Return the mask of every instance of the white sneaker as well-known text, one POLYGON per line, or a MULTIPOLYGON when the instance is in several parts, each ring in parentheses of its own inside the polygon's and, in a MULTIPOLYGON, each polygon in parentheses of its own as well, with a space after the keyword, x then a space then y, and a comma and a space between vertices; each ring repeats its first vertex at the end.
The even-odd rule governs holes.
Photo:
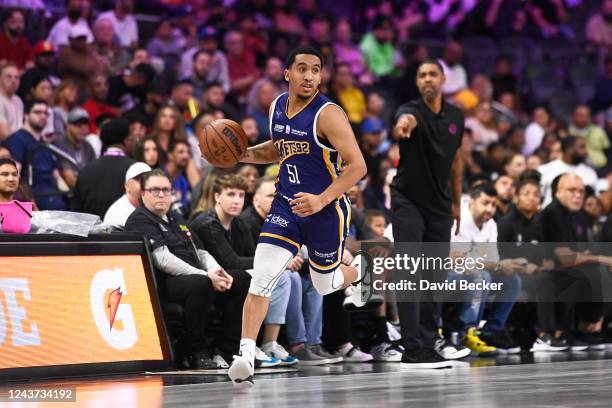
POLYGON ((393 342, 395 342, 401 340, 401 334, 393 324, 389 322, 387 322, 387 334, 389 339, 393 342))
POLYGON ((280 360, 280 366, 289 366, 297 364, 299 361, 297 358, 289 354, 284 347, 275 341, 268 343, 262 345, 262 351, 269 356, 280 360))
POLYGON ((226 361, 221 355, 217 354, 215 354, 212 358, 212 359, 217 365, 219 369, 225 369, 229 368, 229 364, 226 361))
POLYGON ((281 360, 277 358, 269 356, 258 347, 255 347, 255 368, 268 368, 277 366, 281 365, 281 360))
POLYGON ((443 358, 447 360, 451 360, 460 359, 466 357, 471 353, 470 349, 464 346, 456 346, 449 342, 443 337, 439 337, 435 342, 434 348, 437 353, 443 358))
POLYGON ((402 351, 401 346, 386 342, 382 343, 372 347, 370 351, 375 361, 390 362, 401 362, 402 355, 403 349, 402 351))
POLYGON ((254 368, 251 362, 246 358, 241 355, 234 355, 232 363, 228 371, 228 375, 232 382, 235 387, 240 388, 251 388, 254 384, 254 368))
POLYGON ((375 358, 370 354, 366 353, 360 350, 358 347, 353 346, 345 352, 341 351, 344 362, 366 362, 371 361, 375 358))

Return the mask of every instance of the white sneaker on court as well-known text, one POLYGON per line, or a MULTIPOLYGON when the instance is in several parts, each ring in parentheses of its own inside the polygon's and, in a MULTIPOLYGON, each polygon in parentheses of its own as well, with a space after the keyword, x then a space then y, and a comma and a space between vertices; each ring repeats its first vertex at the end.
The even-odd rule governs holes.
POLYGON ((251 388, 254 384, 254 369, 253 365, 251 361, 245 357, 241 355, 234 355, 232 363, 229 368, 228 375, 232 382, 235 387, 240 388, 251 388))

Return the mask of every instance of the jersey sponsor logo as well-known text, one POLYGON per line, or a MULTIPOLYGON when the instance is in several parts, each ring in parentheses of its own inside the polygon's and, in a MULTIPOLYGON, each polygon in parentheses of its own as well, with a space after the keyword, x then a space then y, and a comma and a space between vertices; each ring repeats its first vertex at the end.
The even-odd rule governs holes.
POLYGON ((280 124, 275 124, 274 129, 275 132, 281 132, 281 134, 284 130, 284 126, 280 124))
POLYGON ((287 227, 289 222, 284 218, 282 216, 273 214, 269 214, 266 219, 266 221, 279 226, 285 228, 287 227))
POLYGON ((453 135, 455 135, 457 133, 458 129, 457 125, 455 123, 451 123, 448 128, 449 133, 453 135))
POLYGON ((302 131, 295 129, 291 129, 291 134, 298 136, 306 136, 307 134, 307 132, 306 131, 302 131))
POLYGON ((290 134, 291 130, 290 126, 288 125, 286 125, 285 128, 285 132, 286 134, 290 134))
POLYGON ((276 140, 274 144, 279 154, 280 159, 281 163, 288 158, 295 155, 304 154, 310 154, 310 143, 306 141, 296 141, 276 140))
POLYGON ((336 257, 337 251, 335 251, 327 253, 323 253, 316 250, 314 250, 314 255, 325 260, 325 262, 328 262, 333 263, 333 259, 331 259, 336 257))

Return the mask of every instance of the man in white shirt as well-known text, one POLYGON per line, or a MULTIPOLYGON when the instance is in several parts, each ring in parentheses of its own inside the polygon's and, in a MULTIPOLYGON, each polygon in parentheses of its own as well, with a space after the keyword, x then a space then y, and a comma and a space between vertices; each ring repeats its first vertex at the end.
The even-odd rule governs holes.
POLYGON ((521 279, 518 273, 525 271, 527 260, 523 258, 500 260, 497 245, 497 225, 493 218, 496 210, 497 192, 490 183, 477 184, 470 192, 470 200, 468 206, 462 208, 460 231, 455 235, 456 225, 453 227, 451 253, 460 258, 481 258, 485 268, 469 270, 462 268, 448 274, 449 281, 456 281, 458 289, 460 281, 485 284, 483 289, 465 290, 460 292, 467 302, 459 306, 459 320, 462 325, 462 344, 478 354, 511 353, 519 353, 520 349, 505 330, 505 323, 519 294, 521 286, 521 279), (476 332, 476 328, 483 317, 487 298, 490 292, 496 295, 496 301, 491 304, 489 317, 480 334, 476 332))
POLYGON ((142 162, 136 162, 129 167, 126 173, 125 182, 125 194, 113 203, 106 212, 103 222, 108 225, 120 227, 124 227, 127 219, 140 204, 139 200, 141 195, 140 178, 141 174, 151 171, 150 166, 142 162))
POLYGON ((0 142, 19 129, 23 123, 24 104, 16 93, 19 87, 19 73, 16 65, 11 62, 0 67, 0 142))
POLYGON ((443 94, 447 96, 455 94, 468 87, 467 78, 467 74, 465 69, 461 64, 463 50, 461 44, 455 41, 451 41, 446 45, 443 56, 439 61, 443 67, 446 80, 442 87, 443 94))
POLYGON ((70 29, 75 26, 81 26, 87 33, 87 43, 92 43, 94 39, 93 35, 87 22, 88 21, 81 17, 82 13, 81 8, 81 0, 68 0, 66 4, 66 16, 56 22, 49 33, 47 40, 54 45, 57 50, 62 46, 68 45, 70 29))
POLYGON ((585 139, 573 136, 568 136, 561 141, 562 149, 562 157, 540 166, 537 170, 542 174, 541 183, 542 195, 544 198, 543 207, 546 207, 552 200, 552 192, 551 185, 554 179, 559 175, 565 173, 569 173, 577 175, 581 178, 584 184, 590 186, 597 192, 597 187, 598 177, 594 169, 584 163, 588 156, 585 139))
POLYGON ((137 49, 139 40, 138 33, 138 27, 137 22, 133 15, 134 1, 132 0, 116 0, 114 9, 101 13, 97 20, 104 19, 109 19, 112 23, 115 34, 119 39, 120 47, 133 49, 137 49))
POLYGON ((532 121, 525 130, 525 142, 522 153, 527 157, 535 152, 536 149, 540 146, 546 132, 546 129, 549 123, 550 116, 547 110, 543 107, 537 107, 532 114, 532 121))

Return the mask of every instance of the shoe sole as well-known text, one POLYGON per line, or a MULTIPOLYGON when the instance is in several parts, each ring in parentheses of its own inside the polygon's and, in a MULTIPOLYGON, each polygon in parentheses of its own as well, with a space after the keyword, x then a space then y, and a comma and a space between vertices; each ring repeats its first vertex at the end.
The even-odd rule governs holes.
POLYGON ((570 351, 586 351, 589 347, 590 346, 570 346, 570 351))
MULTIPOLYGON (((353 298, 351 303, 343 304, 344 310, 348 312, 367 311, 373 311, 378 309, 383 303, 384 299, 379 295, 373 294, 370 298, 367 303, 363 304, 363 306, 359 306, 353 302, 356 300, 353 298)), ((356 289, 354 293, 358 291, 356 289)))
POLYGON ((520 347, 516 347, 507 349, 497 348, 497 352, 501 355, 516 354, 520 353, 521 350, 520 347))
POLYGON ((292 366, 298 364, 298 362, 300 361, 296 360, 292 362, 282 362, 278 365, 281 366, 285 367, 292 366))
POLYGON ((377 358, 375 356, 373 361, 380 362, 401 362, 401 355, 398 356, 400 357, 387 357, 377 358))
POLYGON ((254 373, 252 373, 250 369, 250 365, 247 361, 241 360, 234 360, 234 361, 228 370, 228 375, 234 387, 239 388, 249 388, 254 385, 254 381, 253 377, 254 373))
POLYGON ((605 350, 606 349, 606 345, 604 344, 599 344, 597 345, 592 345, 588 346, 588 350, 599 351, 605 350))
POLYGON ((426 363, 406 363, 404 362, 400 363, 400 368, 409 370, 410 369, 434 369, 449 368, 453 368, 453 363, 445 361, 444 362, 426 363))
POLYGON ((328 358, 329 362, 328 364, 333 364, 340 363, 344 361, 344 358, 342 357, 334 357, 332 358, 328 358))
POLYGON ((344 357, 344 362, 349 363, 358 363, 373 362, 374 360, 374 358, 373 357, 369 359, 355 359, 355 360, 344 357))
POLYGON ((533 352, 561 352, 566 351, 570 348, 567 346, 545 346, 535 345, 528 351, 533 352))
POLYGON ((442 357, 448 360, 455 360, 459 359, 464 358, 470 355, 472 352, 470 349, 466 348, 467 349, 460 350, 454 353, 448 353, 450 354, 443 353, 439 353, 442 357))
POLYGON ((307 361, 301 360, 298 361, 297 365, 302 366, 315 366, 328 364, 330 363, 329 359, 325 359, 323 360, 319 360, 311 361, 305 360, 307 361))

